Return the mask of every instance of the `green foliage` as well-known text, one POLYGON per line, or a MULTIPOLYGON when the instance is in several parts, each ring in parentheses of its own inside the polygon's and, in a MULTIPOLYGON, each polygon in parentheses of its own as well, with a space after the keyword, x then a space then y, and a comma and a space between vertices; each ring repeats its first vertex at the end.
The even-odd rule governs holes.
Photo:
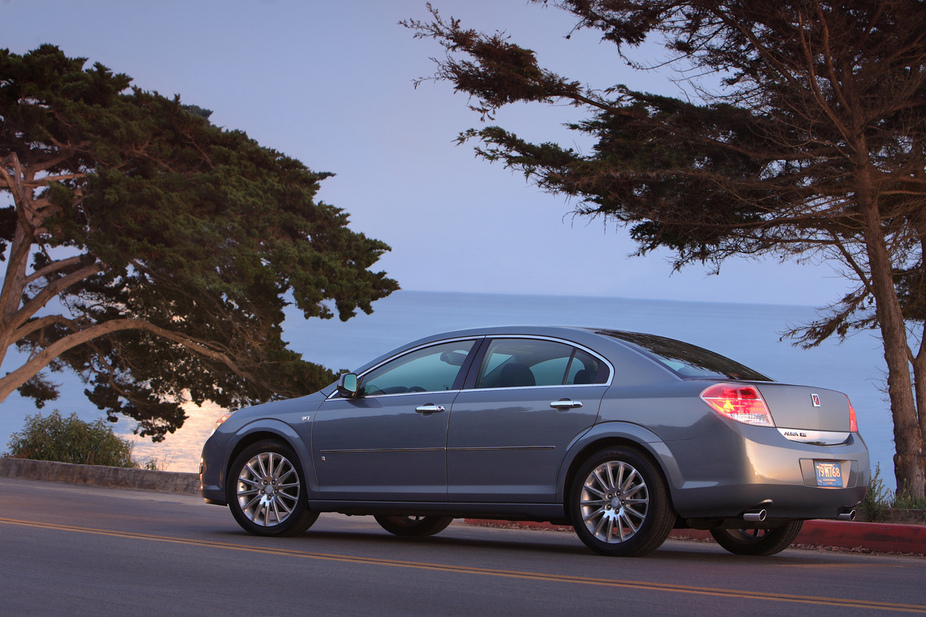
POLYGON ((169 460, 166 461, 157 457, 148 457, 141 461, 137 462, 136 466, 147 471, 166 471, 169 465, 169 460))
POLYGON ((912 495, 906 487, 898 492, 893 503, 893 507, 899 509, 918 510, 922 510, 926 511, 926 498, 912 495))
POLYGON ((140 433, 158 440, 184 423, 182 403, 212 401, 228 409, 309 393, 334 380, 333 372, 304 360, 282 339, 283 308, 293 303, 306 317, 349 319, 359 311, 372 312, 372 303, 399 288, 396 282, 370 269, 389 246, 350 230, 347 212, 315 199, 321 181, 332 174, 308 170, 301 162, 258 144, 241 131, 223 130, 207 121, 210 111, 131 86, 131 79, 97 64, 87 69, 83 58, 68 58, 57 47, 46 45, 22 56, 0 49, 0 192, 9 193, 15 206, 0 210, 0 247, 8 246, 7 272, 0 297, 0 355, 12 344, 30 357, 27 365, 0 379, 0 400, 15 388, 41 405, 57 397, 57 387, 40 370, 71 371, 88 383, 87 397, 114 421, 120 414, 136 419, 140 433), (63 312, 38 317, 54 298, 63 312))
POLYGON ((878 464, 869 484, 868 490, 859 508, 859 512, 862 520, 872 522, 879 522, 885 520, 892 503, 892 495, 889 489, 885 487, 880 476, 880 467, 878 464))
POLYGON ((877 466, 874 474, 869 484, 869 489, 859 508, 859 513, 862 520, 870 522, 879 522, 890 521, 901 522, 918 519, 922 522, 926 514, 926 499, 913 495, 906 487, 894 493, 885 487, 880 477, 880 466, 877 466), (906 511, 920 511, 910 513, 906 511))
POLYGON ((40 414, 28 416, 21 432, 12 434, 8 445, 10 457, 77 464, 96 465, 133 468, 138 466, 131 457, 132 443, 114 434, 111 427, 101 419, 88 423, 81 420, 74 414, 65 419, 57 410, 45 418, 40 414))

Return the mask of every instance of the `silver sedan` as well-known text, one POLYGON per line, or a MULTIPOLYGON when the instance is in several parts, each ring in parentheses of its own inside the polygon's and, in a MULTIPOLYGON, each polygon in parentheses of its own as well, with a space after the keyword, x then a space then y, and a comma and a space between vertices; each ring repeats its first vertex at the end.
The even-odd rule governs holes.
POLYGON ((289 535, 304 532, 322 511, 373 515, 388 532, 421 537, 442 531, 456 516, 569 523, 588 548, 605 555, 640 556, 659 548, 673 528, 707 529, 731 553, 769 556, 791 545, 806 518, 851 519, 870 481, 869 455, 847 395, 826 389, 777 383, 737 362, 696 346, 659 336, 610 330, 540 327, 502 327, 454 332, 417 340, 371 362, 314 395, 239 410, 218 426, 204 446, 201 466, 202 494, 209 503, 227 505, 242 528, 257 535, 289 535))

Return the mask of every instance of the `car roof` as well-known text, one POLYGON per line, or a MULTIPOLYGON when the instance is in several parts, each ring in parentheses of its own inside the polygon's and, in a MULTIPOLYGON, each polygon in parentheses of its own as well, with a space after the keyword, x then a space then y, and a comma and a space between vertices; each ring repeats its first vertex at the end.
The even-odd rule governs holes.
POLYGON ((595 329, 586 327, 560 326, 510 325, 473 328, 438 333, 417 339, 387 352, 357 369, 359 374, 389 358, 415 348, 432 343, 446 340, 485 337, 512 336, 522 336, 545 337, 564 340, 589 348, 597 352, 607 354, 608 347, 617 346, 627 349, 634 349, 613 338, 597 334, 595 329))

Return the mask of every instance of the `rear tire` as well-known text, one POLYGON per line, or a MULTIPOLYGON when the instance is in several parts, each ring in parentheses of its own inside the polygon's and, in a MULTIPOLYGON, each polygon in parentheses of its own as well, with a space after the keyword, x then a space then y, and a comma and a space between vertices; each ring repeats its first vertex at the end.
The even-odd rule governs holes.
POLYGON ((803 521, 797 520, 788 522, 781 526, 771 529, 724 529, 710 530, 711 534, 719 545, 731 553, 739 555, 762 556, 767 556, 779 553, 790 546, 801 531, 803 521))
POLYGON ((227 500, 230 511, 241 527, 251 534, 263 536, 283 536, 301 534, 312 525, 318 517, 318 513, 308 509, 304 477, 296 454, 287 445, 277 441, 265 440, 253 444, 241 452, 229 469, 227 484, 227 500))
POLYGON ((669 505, 668 491, 660 471, 650 459, 636 450, 624 447, 612 447, 594 454, 580 467, 570 492, 568 508, 576 533, 586 546, 602 555, 629 557, 646 555, 662 545, 674 526, 675 516, 669 505))
POLYGON ((453 517, 421 516, 396 516, 374 515, 375 519, 383 529, 397 536, 410 537, 423 537, 436 534, 445 529, 452 521, 453 517))

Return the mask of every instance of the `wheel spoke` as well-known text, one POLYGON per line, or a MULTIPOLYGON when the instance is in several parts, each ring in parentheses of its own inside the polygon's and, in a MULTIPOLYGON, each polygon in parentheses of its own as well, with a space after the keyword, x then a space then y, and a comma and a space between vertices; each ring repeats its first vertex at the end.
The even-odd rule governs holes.
POLYGON ((583 519, 586 523, 597 517, 604 519, 604 513, 605 511, 603 507, 600 507, 586 514, 583 519))
MULTIPOLYGON (((255 490, 259 490, 259 482, 248 477, 243 476, 239 478, 239 483, 245 485, 254 489, 255 490)), ((242 493, 241 489, 239 489, 239 493, 242 493)))
POLYGON ((249 519, 256 523, 261 511, 260 504, 261 499, 260 496, 256 496, 244 505, 242 505, 242 511, 247 515, 249 519))
POLYGON ((624 538, 624 527, 626 526, 630 531, 630 536, 636 533, 639 529, 639 525, 635 525, 632 517, 625 512, 623 512, 619 515, 619 519, 624 523, 620 525, 621 531, 622 541, 624 538))
POLYGON ((600 537, 602 536, 602 530, 607 524, 608 528, 608 532, 605 536, 610 536, 609 517, 603 515, 598 518, 597 523, 594 528, 593 532, 595 536, 600 537))
POLYGON ((608 468, 603 469, 599 468, 594 471, 592 476, 586 482, 586 487, 592 490, 593 478, 597 481, 599 486, 602 488, 602 493, 609 491, 612 485, 610 478, 610 473, 608 468), (604 471, 609 476, 607 479, 602 477, 601 472, 604 471))
POLYGON ((642 481, 638 484, 628 488, 623 491, 626 500, 643 501, 649 500, 645 493, 646 489, 646 485, 642 481), (642 492, 644 493, 643 497, 638 499, 634 497, 642 492))
POLYGON ((604 499, 605 494, 605 490, 600 490, 586 483, 585 487, 584 487, 586 491, 595 495, 600 499, 604 499))
POLYGON ((609 490, 614 490, 621 486, 625 471, 625 466, 623 462, 608 463, 610 482, 608 488, 609 490), (614 468, 615 464, 617 468, 616 475, 614 472, 614 468))
POLYGON ((642 485, 643 487, 642 479, 639 475, 636 469, 631 468, 625 480, 624 478, 620 485, 620 489, 626 493, 630 491, 633 486, 633 491, 639 490, 642 485), (634 481, 639 479, 639 483, 634 488, 634 481))
POLYGON ((281 483, 294 474, 295 471, 293 467, 288 464, 283 471, 283 473, 279 473, 279 467, 273 478, 279 483, 281 483))
POLYGON ((265 463, 266 458, 267 454, 261 454, 252 459, 258 468, 256 475, 262 478, 268 475, 265 463))

